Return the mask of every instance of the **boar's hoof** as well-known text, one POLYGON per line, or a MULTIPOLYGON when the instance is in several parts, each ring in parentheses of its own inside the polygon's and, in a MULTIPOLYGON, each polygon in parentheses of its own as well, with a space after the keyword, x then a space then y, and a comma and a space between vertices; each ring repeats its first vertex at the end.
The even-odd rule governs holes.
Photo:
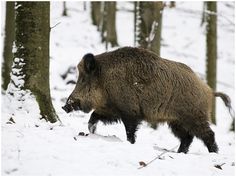
POLYGON ((136 143, 135 142, 135 138, 134 137, 130 137, 126 139, 132 144, 136 143))
POLYGON ((95 133, 97 125, 97 123, 93 124, 92 123, 88 123, 88 126, 89 132, 93 134, 94 133, 95 133))
POLYGON ((208 151, 211 152, 218 153, 218 149, 219 151, 217 144, 215 142, 210 146, 208 146, 208 151))

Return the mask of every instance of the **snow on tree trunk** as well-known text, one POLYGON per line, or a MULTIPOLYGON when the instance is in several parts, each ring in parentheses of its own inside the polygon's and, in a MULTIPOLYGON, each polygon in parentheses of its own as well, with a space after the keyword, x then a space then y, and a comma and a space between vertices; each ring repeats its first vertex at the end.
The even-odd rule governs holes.
POLYGON ((160 50, 161 34, 162 20, 162 16, 163 6, 164 8, 163 2, 159 1, 161 2, 138 2, 136 6, 136 11, 137 11, 135 20, 136 24, 135 23, 136 29, 136 34, 137 32, 135 39, 137 42, 139 46, 149 49, 159 55, 160 55, 160 50))
POLYGON ((107 22, 107 39, 108 43, 110 43, 112 47, 116 46, 118 45, 117 41, 116 26, 116 2, 110 2, 108 3, 107 22))
POLYGON ((150 45, 149 49, 154 52, 158 55, 160 56, 161 44, 161 39, 162 21, 162 17, 163 9, 164 7, 163 2, 159 1, 155 1, 157 2, 154 2, 154 20, 152 26, 152 30, 150 34, 150 45))
MULTIPOLYGON (((49 2, 16 2, 16 8, 15 6, 16 14, 15 25, 16 27, 15 50, 11 78, 11 83, 8 89, 8 93, 11 95, 25 107, 24 102, 28 101, 28 99, 32 99, 36 98, 39 108, 41 116, 48 121, 52 122, 56 122, 58 118, 53 107, 50 94, 49 83, 49 44, 50 20, 49 22, 50 14, 50 6, 49 2)), ((30 112, 32 109, 23 107, 25 109, 30 112)))

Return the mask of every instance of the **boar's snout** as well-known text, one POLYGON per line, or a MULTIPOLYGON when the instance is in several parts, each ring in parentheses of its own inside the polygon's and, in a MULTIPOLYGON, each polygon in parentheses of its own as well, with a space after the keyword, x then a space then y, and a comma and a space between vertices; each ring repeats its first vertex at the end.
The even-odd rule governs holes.
POLYGON ((72 112, 73 110, 77 111, 75 110, 80 110, 80 101, 78 100, 74 101, 71 97, 71 95, 67 100, 66 105, 61 108, 67 113, 72 112))
POLYGON ((61 108, 67 113, 71 112, 72 110, 70 105, 67 104, 61 108))

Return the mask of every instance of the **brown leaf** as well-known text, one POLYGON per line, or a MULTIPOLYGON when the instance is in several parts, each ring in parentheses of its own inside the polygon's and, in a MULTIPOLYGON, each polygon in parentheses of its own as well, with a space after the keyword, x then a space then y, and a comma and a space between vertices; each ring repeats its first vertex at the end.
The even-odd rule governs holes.
POLYGON ((7 124, 11 124, 15 123, 14 119, 11 117, 8 122, 5 123, 7 124))
POLYGON ((222 163, 221 165, 216 164, 218 165, 214 165, 214 167, 219 169, 222 170, 222 166, 226 163, 222 163))
POLYGON ((8 120, 11 121, 13 123, 15 123, 14 119, 12 117, 8 120))
POLYGON ((79 132, 79 134, 77 135, 81 136, 85 136, 85 133, 83 132, 79 132))
POLYGON ((148 165, 144 162, 142 161, 141 161, 140 160, 139 165, 144 167, 148 165))
POLYGON ((214 167, 222 170, 221 166, 219 165, 215 165, 214 167))

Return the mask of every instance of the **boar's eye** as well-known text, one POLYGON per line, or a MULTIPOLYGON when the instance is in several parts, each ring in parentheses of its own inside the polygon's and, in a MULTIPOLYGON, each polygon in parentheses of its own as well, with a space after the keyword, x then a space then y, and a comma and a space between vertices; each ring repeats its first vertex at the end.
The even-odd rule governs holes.
POLYGON ((84 68, 87 73, 91 73, 95 68, 96 66, 96 62, 93 54, 89 53, 87 54, 83 57, 84 61, 84 68))

